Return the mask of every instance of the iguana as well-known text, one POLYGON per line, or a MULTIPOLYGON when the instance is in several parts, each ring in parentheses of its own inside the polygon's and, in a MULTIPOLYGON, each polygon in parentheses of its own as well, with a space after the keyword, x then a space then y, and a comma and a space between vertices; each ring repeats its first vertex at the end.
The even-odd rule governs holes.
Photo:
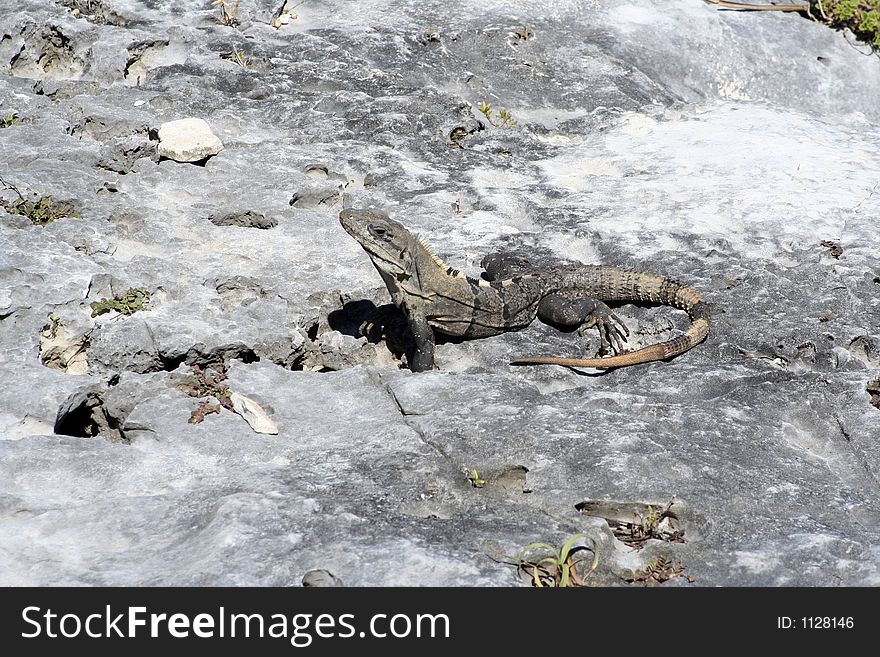
POLYGON ((482 338, 527 328, 536 317, 549 324, 569 328, 579 327, 580 332, 595 326, 599 330, 601 351, 620 351, 629 330, 604 301, 640 301, 674 306, 687 312, 692 322, 685 333, 665 342, 611 356, 585 359, 541 356, 515 359, 511 364, 553 364, 573 367, 614 368, 670 358, 691 349, 708 336, 710 316, 709 306, 695 290, 660 275, 615 267, 582 265, 532 271, 525 259, 496 255, 483 259, 486 280, 471 278, 446 265, 415 235, 380 211, 369 209, 345 209, 340 214, 341 225, 365 249, 389 290, 393 303, 405 313, 417 348, 410 366, 414 372, 429 370, 434 366, 435 333, 440 333, 465 339, 482 338))

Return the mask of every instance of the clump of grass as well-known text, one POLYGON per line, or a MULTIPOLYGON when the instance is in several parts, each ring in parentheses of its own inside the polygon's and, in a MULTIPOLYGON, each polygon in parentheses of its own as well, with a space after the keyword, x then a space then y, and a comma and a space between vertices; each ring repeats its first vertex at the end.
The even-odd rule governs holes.
POLYGON ((225 26, 230 27, 235 27, 238 23, 238 14, 239 4, 238 0, 234 0, 230 2, 227 0, 212 0, 212 6, 218 6, 220 9, 219 21, 225 26))
POLYGON ((578 587, 584 585, 585 577, 597 569, 599 557, 597 541, 582 533, 571 535, 559 550, 548 543, 537 542, 527 545, 521 551, 519 557, 518 572, 526 574, 534 587, 578 587), (589 540, 592 545, 591 549, 584 545, 576 545, 581 540, 589 540), (592 560, 584 553, 592 551, 592 560))
POLYGON ((150 300, 150 294, 147 289, 139 288, 130 288, 126 293, 120 296, 116 296, 112 299, 103 298, 90 304, 92 311, 91 317, 95 317, 112 311, 116 311, 122 315, 129 316, 138 311, 143 310, 150 300))
POLYGON ((490 124, 494 126, 507 128, 512 127, 518 124, 518 122, 507 109, 498 110, 493 117, 493 112, 491 104, 486 102, 481 102, 479 106, 479 111, 485 115, 490 124))
POLYGON ((529 40, 533 38, 535 33, 533 29, 530 25, 526 24, 526 25, 516 28, 513 33, 516 38, 523 41, 529 40))
POLYGON ((237 50, 233 48, 232 51, 220 54, 220 58, 226 60, 231 61, 242 68, 248 68, 251 64, 251 60, 248 54, 243 50, 237 50))
POLYGON ((201 423, 207 415, 215 413, 220 413, 222 407, 220 403, 213 403, 209 400, 203 400, 196 409, 192 413, 188 423, 201 423))
POLYGON ((189 422, 194 423, 199 423, 203 421, 206 415, 213 413, 219 413, 222 407, 233 412, 230 389, 224 382, 227 378, 227 374, 223 372, 214 372, 206 368, 202 368, 197 365, 191 366, 192 377, 176 387, 190 397, 205 398, 192 413, 189 422), (217 403, 211 402, 211 398, 215 399, 217 403))
POLYGON ((659 555, 649 561, 645 569, 634 571, 626 570, 622 572, 621 579, 632 584, 640 584, 646 586, 655 586, 677 577, 684 576, 692 584, 697 578, 683 574, 686 566, 665 555, 659 555))
POLYGON ((860 38, 872 44, 873 48, 880 49, 880 0, 811 0, 810 5, 813 17, 820 16, 822 21, 834 28, 848 28, 860 38))
POLYGON ((616 538, 625 544, 638 550, 644 547, 648 540, 652 539, 678 543, 685 543, 684 529, 679 529, 675 523, 676 517, 671 511, 674 500, 663 507, 647 506, 646 514, 635 513, 632 522, 621 522, 607 519, 608 524, 616 538))
POLYGON ((0 129, 10 127, 15 124, 22 123, 15 112, 10 112, 4 116, 0 117, 0 129))
POLYGON ((41 197, 34 200, 29 200, 13 185, 7 183, 0 178, 0 183, 4 189, 12 191, 18 196, 18 200, 10 201, 0 197, 0 205, 8 214, 25 216, 35 225, 44 226, 58 219, 65 217, 74 218, 80 216, 69 204, 58 201, 51 196, 41 197))
POLYGON ((77 213, 68 205, 57 201, 51 197, 42 197, 35 201, 30 201, 23 198, 15 202, 10 202, 0 199, 0 204, 9 214, 27 216, 34 225, 44 226, 62 217, 78 217, 77 213))
POLYGON ((479 475, 477 468, 471 468, 467 473, 467 477, 471 484, 475 488, 484 488, 487 482, 479 475))

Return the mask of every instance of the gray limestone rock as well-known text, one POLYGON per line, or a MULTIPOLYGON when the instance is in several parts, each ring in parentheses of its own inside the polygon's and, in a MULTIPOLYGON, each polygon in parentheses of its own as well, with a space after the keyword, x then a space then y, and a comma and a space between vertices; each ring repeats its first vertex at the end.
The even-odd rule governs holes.
MULTIPOLYGON (((302 3, 286 14, 275 0, 241 4, 238 26, 223 26, 204 1, 23 2, 0 14, 0 120, 0 171, 4 186, 71 205, 76 214, 42 225, 10 210, 11 188, 0 195, 0 361, 0 585, 26 585, 514 585, 523 583, 509 561, 537 540, 558 546, 579 532, 596 541, 600 559, 589 584, 631 586, 655 556, 685 567, 668 585, 880 585, 880 410, 875 405, 880 369, 880 268, 878 264, 880 59, 841 33, 793 14, 729 12, 701 2, 562 2, 548 15, 545 3, 400 1, 302 3), (516 355, 592 355, 598 342, 541 325, 491 339, 437 344, 438 371, 414 375, 404 368, 412 346, 404 324, 363 250, 338 225, 340 208, 380 207, 418 233, 450 265, 476 277, 485 254, 516 250, 537 264, 580 262, 638 267, 683 280, 703 293, 714 309, 709 340, 673 361, 597 374, 552 367, 508 367, 516 355), (211 125, 213 148, 177 155, 198 167, 167 160, 167 136, 156 129, 183 116, 198 116, 211 125), (131 289, 149 289, 150 304, 132 314, 91 315, 90 303, 131 289), (259 433, 225 406, 225 388, 262 406, 278 433, 259 433)), ((681 312, 624 303, 615 310, 630 327, 632 348, 671 337, 685 323, 681 312)))
POLYGON ((338 587, 343 586, 343 582, 329 571, 324 569, 315 569, 307 572, 303 575, 302 582, 302 586, 307 587, 338 587))
POLYGON ((215 225, 220 226, 231 226, 264 229, 273 228, 278 224, 277 219, 271 217, 267 218, 261 213, 246 210, 241 212, 229 212, 209 217, 209 221, 215 225))

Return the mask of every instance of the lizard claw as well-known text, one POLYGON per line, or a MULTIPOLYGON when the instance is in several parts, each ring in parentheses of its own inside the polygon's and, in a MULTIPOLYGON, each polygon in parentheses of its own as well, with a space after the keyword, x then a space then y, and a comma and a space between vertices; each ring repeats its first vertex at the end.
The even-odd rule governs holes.
POLYGON ((624 344, 630 332, 624 323, 605 303, 597 302, 596 306, 587 319, 578 329, 579 335, 583 336, 587 330, 594 327, 598 329, 600 343, 599 354, 603 355, 608 353, 615 354, 624 351, 624 344))
POLYGON ((405 320, 400 314, 399 310, 394 306, 390 304, 386 304, 376 308, 367 315, 359 325, 357 331, 358 336, 367 337, 370 342, 377 342, 387 335, 389 331, 399 330, 401 326, 405 326, 405 320))

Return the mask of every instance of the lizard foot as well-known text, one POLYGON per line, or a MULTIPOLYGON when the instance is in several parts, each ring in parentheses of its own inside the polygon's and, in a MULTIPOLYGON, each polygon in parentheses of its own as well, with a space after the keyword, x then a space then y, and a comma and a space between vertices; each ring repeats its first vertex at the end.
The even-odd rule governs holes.
POLYGON ((377 308, 364 319, 358 327, 357 332, 359 336, 367 337, 370 342, 377 342, 390 333, 402 331, 406 326, 406 321, 405 317, 396 306, 389 304, 385 304, 377 308))
POLYGON ((402 359, 406 353, 414 351, 413 342, 409 332, 405 315, 394 305, 388 304, 377 307, 368 317, 361 322, 357 329, 357 337, 366 337, 369 343, 378 344, 384 340, 385 345, 395 358, 402 359))
POLYGON ((621 353, 624 349, 624 343, 629 335, 629 330, 625 324, 606 304, 597 301, 594 309, 583 324, 578 328, 578 334, 583 336, 587 330, 595 327, 598 331, 600 343, 599 351, 600 355, 621 353))

